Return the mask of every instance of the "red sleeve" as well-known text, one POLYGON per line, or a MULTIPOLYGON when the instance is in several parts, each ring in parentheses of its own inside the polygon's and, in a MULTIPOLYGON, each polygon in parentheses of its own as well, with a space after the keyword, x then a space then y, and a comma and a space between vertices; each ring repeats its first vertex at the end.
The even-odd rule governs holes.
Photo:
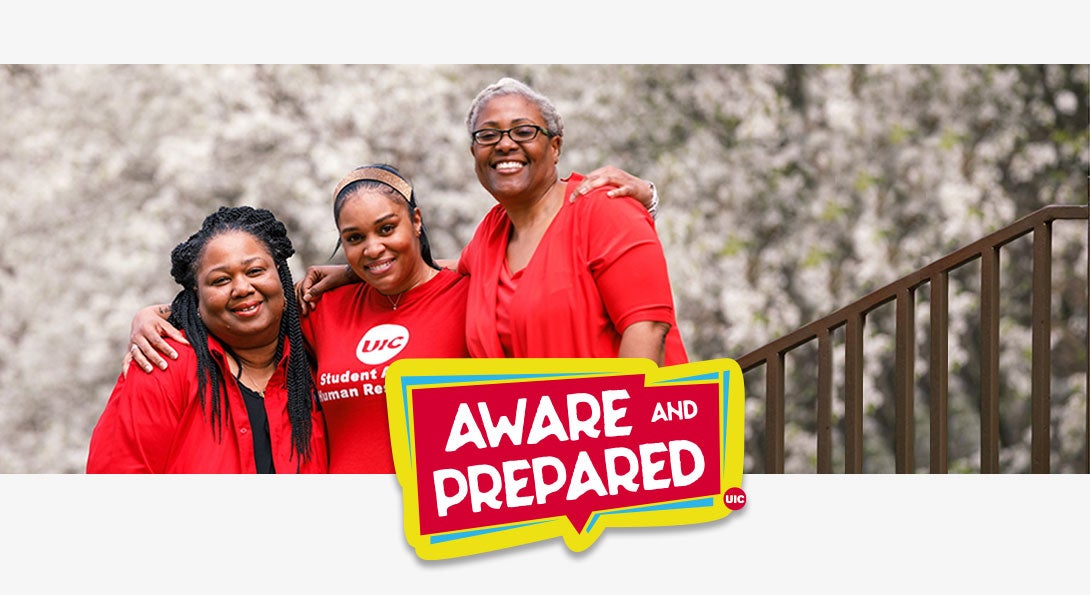
POLYGON ((479 241, 478 236, 480 235, 479 231, 474 234, 469 243, 463 249, 460 255, 456 272, 463 276, 469 276, 473 268, 472 262, 477 256, 479 241))
POLYGON ((161 473, 166 471, 171 447, 183 412, 187 386, 175 380, 186 371, 176 368, 188 368, 180 361, 175 361, 166 371, 154 370, 150 375, 131 365, 128 377, 120 376, 92 435, 87 464, 87 473, 161 473))
POLYGON ((307 316, 300 318, 302 332, 306 349, 311 357, 315 358, 323 339, 340 336, 340 332, 346 320, 344 312, 353 307, 353 300, 366 286, 364 281, 338 287, 324 294, 321 299, 307 316))
POLYGON ((631 324, 642 321, 656 321, 674 324, 674 307, 665 256, 651 218, 645 209, 635 200, 624 198, 608 198, 603 191, 599 196, 592 194, 579 199, 586 208, 583 215, 589 248, 588 261, 608 313, 619 332, 623 332, 631 324))
POLYGON ((315 355, 313 346, 316 345, 316 340, 320 335, 319 325, 321 314, 319 314, 323 303, 328 295, 325 295, 314 307, 307 315, 300 317, 300 324, 306 350, 311 356, 315 355))
POLYGON ((484 269, 490 266, 488 251, 492 249, 495 243, 504 237, 505 230, 509 223, 506 212, 501 205, 497 204, 492 207, 479 222, 472 237, 460 254, 457 271, 461 276, 467 276, 476 273, 481 274, 484 269))

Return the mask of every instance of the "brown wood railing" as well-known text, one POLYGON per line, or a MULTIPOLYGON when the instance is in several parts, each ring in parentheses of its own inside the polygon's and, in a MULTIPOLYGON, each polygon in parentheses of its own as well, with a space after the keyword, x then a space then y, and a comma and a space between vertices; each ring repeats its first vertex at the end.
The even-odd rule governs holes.
MULTIPOLYGON (((980 384, 980 473, 999 473, 999 291, 999 249, 1017 238, 1033 233, 1031 407, 1031 469, 1034 474, 1050 472, 1050 371, 1052 224, 1055 220, 1088 219, 1088 206, 1047 206, 886 286, 841 309, 749 353, 736 360, 744 373, 765 366, 764 473, 784 473, 785 354, 803 345, 817 341, 817 472, 832 473, 833 331, 844 328, 844 473, 863 472, 863 429, 864 325, 869 314, 880 306, 895 300, 895 413, 894 452, 896 473, 914 472, 915 298, 918 287, 930 284, 930 473, 948 473, 948 284, 950 272, 978 258, 980 262, 980 324, 982 329, 980 384)), ((1090 474, 1090 442, 1088 438, 1085 456, 1090 474)), ((1090 409, 1088 405, 1087 430, 1090 434, 1090 409)))

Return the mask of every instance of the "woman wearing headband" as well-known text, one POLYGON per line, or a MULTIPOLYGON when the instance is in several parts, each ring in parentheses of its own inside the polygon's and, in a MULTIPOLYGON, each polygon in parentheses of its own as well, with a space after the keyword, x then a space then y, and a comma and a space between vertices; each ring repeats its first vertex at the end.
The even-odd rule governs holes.
POLYGON ((467 280, 450 269, 440 268, 432 258, 425 226, 411 185, 390 166, 374 165, 356 169, 343 178, 334 191, 334 215, 345 257, 354 274, 365 281, 332 290, 303 320, 303 330, 317 363, 316 379, 326 416, 330 445, 330 471, 334 473, 394 473, 384 388, 386 367, 399 358, 452 358, 469 357, 465 345, 465 313, 467 280))

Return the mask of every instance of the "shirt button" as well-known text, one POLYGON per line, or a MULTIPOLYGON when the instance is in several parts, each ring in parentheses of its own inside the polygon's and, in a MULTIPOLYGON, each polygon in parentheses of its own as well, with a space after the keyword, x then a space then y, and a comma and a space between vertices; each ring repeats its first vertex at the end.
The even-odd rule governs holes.
POLYGON ((245 434, 248 432, 248 428, 244 427, 243 427, 241 428, 240 429, 240 433, 245 434))

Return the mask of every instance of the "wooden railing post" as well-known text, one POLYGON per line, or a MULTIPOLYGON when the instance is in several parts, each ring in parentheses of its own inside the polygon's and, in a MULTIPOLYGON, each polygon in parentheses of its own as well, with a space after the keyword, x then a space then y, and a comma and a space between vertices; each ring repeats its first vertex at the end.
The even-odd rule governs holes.
POLYGON ((930 472, 934 474, 944 474, 948 472, 948 385, 949 369, 948 346, 948 274, 945 270, 934 274, 930 280, 930 360, 929 365, 930 387, 929 396, 930 418, 930 472))
POLYGON ((896 376, 895 401, 895 469, 897 473, 914 473, 914 451, 915 445, 914 432, 915 356, 915 304, 914 293, 911 288, 903 288, 896 295, 896 326, 895 330, 896 342, 895 369, 896 376))
POLYGON ((765 450, 765 473, 784 474, 784 427, 785 423, 784 414, 784 371, 783 366, 784 356, 781 351, 769 357, 766 363, 766 409, 765 432, 766 441, 765 450))
POLYGON ((1033 239, 1032 326, 1031 451, 1031 469, 1033 473, 1050 473, 1050 459, 1051 323, 1051 225, 1048 221, 1039 223, 1035 228, 1033 239))
POLYGON ((832 378, 833 370, 831 336, 829 328, 823 328, 818 334, 818 374, 817 397, 817 473, 832 473, 832 378))
POLYGON ((981 473, 999 473, 999 423, 998 390, 999 336, 999 247, 985 247, 981 252, 980 323, 981 328, 980 399, 980 469, 981 473))
POLYGON ((845 441, 845 473, 862 473, 863 431, 863 328, 864 320, 862 314, 854 314, 848 318, 846 326, 845 355, 845 427, 844 431, 845 441))

